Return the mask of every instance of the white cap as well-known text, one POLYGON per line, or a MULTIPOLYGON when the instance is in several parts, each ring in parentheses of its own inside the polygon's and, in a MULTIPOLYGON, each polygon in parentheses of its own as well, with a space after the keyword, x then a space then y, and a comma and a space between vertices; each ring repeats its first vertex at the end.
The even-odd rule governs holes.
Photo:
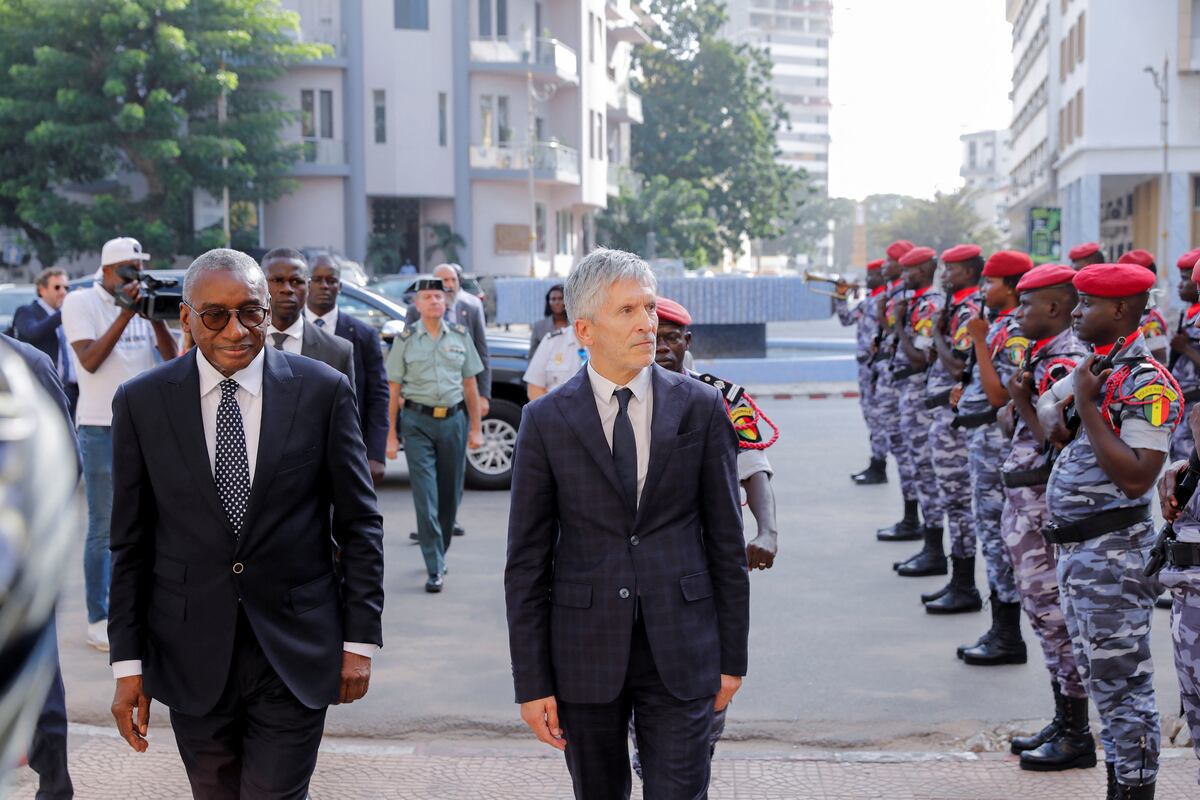
POLYGON ((145 261, 150 259, 150 255, 143 252, 141 244, 137 240, 130 237, 120 237, 107 241, 103 246, 101 256, 101 266, 132 261, 145 261))

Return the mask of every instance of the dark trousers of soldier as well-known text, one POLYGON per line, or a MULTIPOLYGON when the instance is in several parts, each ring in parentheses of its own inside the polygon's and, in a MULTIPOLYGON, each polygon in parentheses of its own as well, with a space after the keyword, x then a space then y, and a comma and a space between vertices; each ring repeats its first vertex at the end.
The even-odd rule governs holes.
POLYGON ((1142 576, 1155 536, 1152 523, 1148 521, 1082 542, 1058 545, 1058 576, 1063 613, 1084 685, 1102 720, 1101 739, 1107 761, 1114 764, 1118 782, 1129 785, 1154 782, 1157 774, 1160 745, 1160 726, 1153 685, 1153 666, 1150 650, 1150 630, 1154 601, 1160 590, 1158 580, 1142 576))
POLYGON ((901 436, 904 442, 910 471, 925 526, 942 527, 944 511, 933 468, 929 434, 932 420, 930 410, 925 407, 926 375, 922 373, 897 381, 900 397, 899 415, 901 436))
POLYGON ((859 363, 858 368, 858 379, 860 406, 868 430, 871 459, 881 461, 886 459, 888 451, 888 445, 885 422, 880 418, 875 395, 875 369, 867 363, 859 363))
POLYGON ((946 515, 951 555, 957 558, 974 558, 976 553, 976 536, 971 507, 972 503, 971 484, 967 446, 967 432, 951 425, 955 415, 952 409, 947 405, 932 409, 929 439, 933 474, 941 500, 940 504, 946 515))
POLYGON ((902 429, 899 406, 900 397, 898 385, 893 381, 890 363, 882 360, 875 367, 878 374, 875 391, 876 404, 880 419, 884 421, 889 449, 897 463, 903 497, 906 502, 918 499, 915 484, 910 449, 905 442, 902 429))
POLYGON ((1021 600, 1014 580, 1012 564, 1001 533, 1001 523, 1004 501, 1001 466, 1007 455, 1008 442, 1003 436, 996 423, 978 427, 970 431, 968 445, 973 501, 973 516, 977 535, 984 556, 990 590, 995 593, 1001 602, 1014 603, 1021 600))
POLYGON ((1045 541, 1042 530, 1049 521, 1044 486, 1004 488, 1005 498, 1001 526, 1004 542, 1007 548, 1022 607, 1041 646, 1045 665, 1065 696, 1076 698, 1087 698, 1074 653, 1071 637, 1068 632, 1061 605, 1054 546, 1045 541))
POLYGON ((1171 625, 1175 663, 1184 713, 1190 732, 1195 755, 1200 761, 1200 567, 1175 568, 1169 566, 1159 574, 1160 582, 1172 592, 1173 602, 1171 625))
POLYGON ((465 411, 440 419, 410 410, 401 415, 401 428, 417 520, 418 541, 430 576, 441 575, 445 570, 445 553, 451 543, 453 527, 463 488, 468 421, 465 411))

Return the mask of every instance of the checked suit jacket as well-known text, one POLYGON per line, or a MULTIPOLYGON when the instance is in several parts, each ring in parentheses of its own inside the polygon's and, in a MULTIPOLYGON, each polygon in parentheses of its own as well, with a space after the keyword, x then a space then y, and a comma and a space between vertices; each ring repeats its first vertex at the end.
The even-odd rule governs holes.
POLYGON ((749 587, 737 480, 735 435, 722 400, 715 388, 652 364, 653 403, 648 471, 636 515, 629 511, 603 430, 586 366, 563 386, 525 406, 516 445, 505 581, 510 648, 517 703, 549 696, 572 703, 605 703, 617 699, 624 685, 638 603, 656 667, 668 692, 684 701, 717 694, 721 673, 740 676, 746 673, 749 618, 749 587))

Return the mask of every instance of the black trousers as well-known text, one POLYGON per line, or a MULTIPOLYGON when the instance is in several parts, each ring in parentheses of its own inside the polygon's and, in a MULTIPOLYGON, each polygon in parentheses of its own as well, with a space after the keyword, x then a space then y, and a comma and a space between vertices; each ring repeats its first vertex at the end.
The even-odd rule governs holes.
POLYGON ((199 800, 305 800, 323 732, 326 708, 313 710, 303 705, 289 690, 267 660, 244 614, 239 611, 234 653, 226 686, 215 708, 200 718, 171 710, 171 721, 194 796, 199 800))
POLYGON ((39 784, 36 796, 37 800, 70 800, 74 795, 72 782, 68 771, 67 748, 68 725, 65 704, 65 693, 57 647, 55 625, 53 615, 50 624, 55 639, 54 660, 56 673, 39 717, 29 751, 29 766, 39 775, 39 784))
POLYGON ((670 693, 659 676, 640 616, 634 625, 629 665, 622 691, 614 702, 597 704, 558 703, 559 720, 567 742, 565 757, 573 782, 575 797, 581 800, 627 800, 631 792, 631 772, 628 747, 629 721, 633 713, 643 775, 643 792, 646 800, 703 800, 707 795, 710 773, 710 732, 712 728, 714 696, 693 700, 680 700, 670 693))

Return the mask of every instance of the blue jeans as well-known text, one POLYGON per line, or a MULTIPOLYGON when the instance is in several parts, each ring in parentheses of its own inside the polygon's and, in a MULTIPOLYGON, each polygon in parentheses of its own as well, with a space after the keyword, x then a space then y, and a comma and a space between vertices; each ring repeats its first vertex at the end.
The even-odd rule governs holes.
POLYGON ((88 525, 84 553, 84 569, 88 624, 107 619, 111 567, 110 550, 110 532, 113 497, 112 459, 113 455, 111 427, 86 425, 78 427, 78 437, 83 463, 86 501, 88 509, 88 525))

